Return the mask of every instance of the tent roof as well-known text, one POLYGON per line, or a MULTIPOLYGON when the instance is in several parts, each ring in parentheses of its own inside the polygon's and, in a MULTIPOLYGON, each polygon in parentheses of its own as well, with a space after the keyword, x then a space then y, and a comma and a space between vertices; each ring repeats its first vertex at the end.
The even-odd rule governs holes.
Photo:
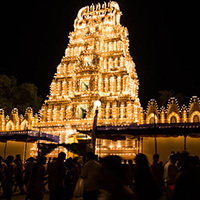
POLYGON ((6 142, 4 141, 10 140, 28 142, 34 142, 38 140, 50 141, 51 142, 59 143, 59 136, 57 136, 50 134, 44 133, 39 131, 31 130, 25 130, 21 131, 6 131, 0 132, 0 141, 2 142, 6 142))
MULTIPOLYGON (((139 124, 141 125, 135 124, 127 125, 107 126, 97 126, 96 129, 95 133, 97 138, 108 139, 117 140, 121 140, 125 139, 125 136, 128 135, 132 137, 154 137, 155 135, 158 137, 174 137, 183 136, 196 137, 200 137, 200 123, 160 123, 158 124, 139 124)), ((79 132, 87 134, 91 134, 91 130, 84 131, 78 130, 79 132)))
POLYGON ((135 124, 124 126, 102 126, 97 127, 96 132, 97 137, 101 137, 104 135, 129 135, 137 137, 148 137, 155 136, 155 135, 159 137, 170 137, 185 136, 196 137, 200 137, 200 123, 181 123, 173 124, 164 123, 160 124, 145 124, 139 125, 135 124))

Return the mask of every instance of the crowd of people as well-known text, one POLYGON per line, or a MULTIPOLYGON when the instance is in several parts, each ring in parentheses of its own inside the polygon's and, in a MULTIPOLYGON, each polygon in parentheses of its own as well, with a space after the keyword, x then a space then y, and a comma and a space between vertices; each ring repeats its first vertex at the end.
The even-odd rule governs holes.
POLYGON ((9 156, 4 160, 0 156, 0 175, 1 189, 2 193, 0 199, 4 199, 11 200, 13 194, 19 188, 21 194, 25 194, 25 200, 42 200, 44 195, 46 185, 48 185, 50 200, 138 200, 157 200, 161 199, 172 200, 193 200, 200 199, 200 162, 198 156, 190 156, 188 152, 172 152, 166 163, 159 162, 159 154, 153 154, 153 161, 150 165, 146 155, 141 153, 137 155, 134 160, 122 161, 119 156, 108 156, 100 159, 91 152, 87 153, 86 157, 79 159, 78 157, 66 159, 66 153, 60 152, 57 158, 47 160, 47 157, 39 157, 35 160, 32 156, 23 163, 19 154, 15 157, 9 156))

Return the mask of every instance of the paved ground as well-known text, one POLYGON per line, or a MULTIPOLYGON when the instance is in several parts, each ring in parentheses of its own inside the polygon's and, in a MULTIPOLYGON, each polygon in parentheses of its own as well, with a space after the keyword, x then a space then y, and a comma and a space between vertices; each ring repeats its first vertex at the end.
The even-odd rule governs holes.
MULTIPOLYGON (((25 200, 25 195, 20 195, 20 194, 16 192, 16 193, 13 194, 12 200, 25 200)), ((50 193, 46 192, 45 193, 43 200, 49 200, 49 194, 50 193)))
MULTIPOLYGON (((13 200, 25 200, 26 195, 21 195, 19 191, 18 191, 14 193, 13 192, 12 199, 13 200)), ((44 196, 43 200, 49 200, 49 194, 48 190, 46 190, 44 196)), ((1 196, 0 199, 1 200, 1 196)))
MULTIPOLYGON (((21 195, 18 193, 14 193, 16 194, 13 194, 12 200, 25 200, 25 195, 21 195)), ((49 200, 49 195, 48 191, 46 191, 44 196, 43 200, 49 200)), ((165 200, 165 196, 164 195, 158 200, 165 200)))
MULTIPOLYGON (((25 196, 27 195, 20 195, 20 194, 19 190, 18 192, 14 193, 12 197, 12 200, 25 200, 25 196)), ((43 200, 49 200, 49 194, 48 189, 46 189, 43 200)), ((158 199, 160 200, 166 200, 165 195, 164 193, 161 197, 161 198, 158 199)), ((1 197, 0 199, 1 200, 1 197)))

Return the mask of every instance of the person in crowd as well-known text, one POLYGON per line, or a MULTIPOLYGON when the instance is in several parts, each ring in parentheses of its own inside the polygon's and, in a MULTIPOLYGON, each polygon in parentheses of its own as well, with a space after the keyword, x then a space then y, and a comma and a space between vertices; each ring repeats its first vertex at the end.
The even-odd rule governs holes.
POLYGON ((170 155, 176 154, 175 153, 175 151, 171 151, 170 155))
POLYGON ((6 163, 4 161, 2 156, 0 156, 0 168, 1 172, 4 172, 7 167, 6 163))
POLYGON ((21 157, 18 153, 16 156, 16 159, 14 161, 15 165, 16 163, 17 169, 15 177, 16 184, 15 185, 14 192, 18 191, 17 190, 18 185, 21 193, 21 194, 25 194, 25 192, 23 186, 23 172, 24 168, 23 170, 24 167, 22 162, 21 157))
POLYGON ((164 172, 164 166, 162 161, 159 162, 159 163, 161 171, 162 176, 163 178, 164 172))
POLYGON ((35 163, 36 163, 34 158, 32 157, 31 157, 27 159, 25 166, 25 171, 24 182, 27 187, 28 182, 32 172, 32 169, 35 163))
POLYGON ((26 200, 42 200, 44 195, 44 188, 45 172, 45 165, 47 160, 46 157, 38 157, 38 158, 37 162, 33 165, 32 170, 32 172, 29 181, 28 180, 27 191, 26 200))
POLYGON ((75 160, 77 165, 78 165, 79 171, 80 174, 81 172, 81 159, 80 161, 79 157, 75 157, 74 160, 75 160))
POLYGON ((64 181, 66 174, 66 167, 64 163, 65 157, 66 159, 66 155, 64 152, 60 152, 58 155, 58 158, 50 164, 48 169, 49 181, 50 200, 59 200, 63 199, 64 193, 64 181))
POLYGON ((177 171, 178 172, 176 165, 175 167, 176 160, 176 156, 175 154, 171 154, 167 163, 165 164, 164 169, 164 182, 166 194, 166 199, 168 200, 172 200, 173 196, 174 189, 175 183, 175 179, 177 175, 177 171))
POLYGON ((191 156, 190 157, 188 152, 181 152, 178 157, 178 162, 179 170, 175 181, 174 194, 173 200, 181 200, 185 199, 190 200, 198 200, 200 196, 200 188, 198 182, 198 176, 196 172, 195 164, 195 160, 194 157, 191 156))
POLYGON ((4 162, 2 156, 0 156, 0 195, 1 193, 1 185, 4 184, 4 183, 6 179, 5 174, 5 170, 7 167, 6 163, 4 162))
POLYGON ((95 162, 95 157, 94 153, 90 152, 88 154, 87 152, 86 159, 87 161, 82 170, 81 177, 82 178, 84 179, 84 190, 83 199, 86 200, 97 200, 98 196, 99 186, 98 182, 99 180, 99 174, 100 166, 101 166, 96 160, 95 162))
POLYGON ((99 163, 101 164, 102 163, 102 159, 104 158, 100 157, 99 158, 99 163))
POLYGON ((147 159, 146 155, 145 155, 141 153, 137 155, 135 159, 136 164, 135 181, 135 187, 134 189, 136 193, 137 197, 138 200, 144 200, 148 199, 149 200, 153 200, 157 199, 157 195, 156 194, 157 190, 156 183, 151 173, 148 160, 147 159))
POLYGON ((80 172, 77 160, 75 157, 72 161, 72 191, 74 191, 75 187, 80 175, 80 172))
POLYGON ((121 158, 118 156, 108 156, 102 159, 102 166, 100 170, 100 189, 99 196, 98 200, 134 200, 136 199, 136 195, 134 194, 133 190, 124 184, 124 167, 121 163, 121 158))
POLYGON ((125 185, 130 186, 128 187, 133 188, 133 182, 135 170, 135 167, 132 160, 128 160, 128 165, 127 163, 124 167, 124 172, 125 172, 124 176, 125 174, 124 181, 125 185))
POLYGON ((7 166, 7 167, 4 172, 6 178, 3 185, 2 184, 3 191, 2 200, 4 197, 8 200, 11 200, 13 189, 13 188, 15 177, 16 172, 17 168, 16 164, 13 162, 14 158, 12 155, 10 155, 6 158, 5 162, 7 166))
POLYGON ((163 178, 161 168, 158 162, 159 160, 159 154, 154 154, 153 157, 153 162, 150 167, 150 170, 153 176, 155 181, 156 181, 157 187, 157 193, 158 197, 160 197, 162 193, 163 178))
POLYGON ((197 174, 197 177, 198 183, 197 183, 199 186, 200 189, 200 161, 198 156, 194 156, 195 170, 197 174))
POLYGON ((73 195, 73 188, 74 186, 72 180, 73 167, 72 163, 72 159, 71 157, 67 159, 66 159, 65 163, 66 167, 66 176, 64 180, 65 192, 65 196, 67 200, 72 199, 73 195))

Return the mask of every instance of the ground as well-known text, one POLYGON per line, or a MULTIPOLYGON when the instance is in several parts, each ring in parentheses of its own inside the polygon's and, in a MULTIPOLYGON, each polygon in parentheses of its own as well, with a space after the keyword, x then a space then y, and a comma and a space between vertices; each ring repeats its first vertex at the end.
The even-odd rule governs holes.
MULTIPOLYGON (((12 199, 13 200, 25 200, 25 196, 27 195, 21 195, 18 193, 14 193, 12 199)), ((46 192, 45 193, 43 200, 49 200, 49 194, 50 193, 46 192)))
MULTIPOLYGON (((20 195, 18 191, 17 193, 14 193, 12 199, 13 200, 25 200, 25 195, 20 195)), ((43 200, 49 200, 49 195, 48 191, 45 191, 45 194, 43 200)), ((165 196, 164 195, 158 200, 165 200, 165 196)))

